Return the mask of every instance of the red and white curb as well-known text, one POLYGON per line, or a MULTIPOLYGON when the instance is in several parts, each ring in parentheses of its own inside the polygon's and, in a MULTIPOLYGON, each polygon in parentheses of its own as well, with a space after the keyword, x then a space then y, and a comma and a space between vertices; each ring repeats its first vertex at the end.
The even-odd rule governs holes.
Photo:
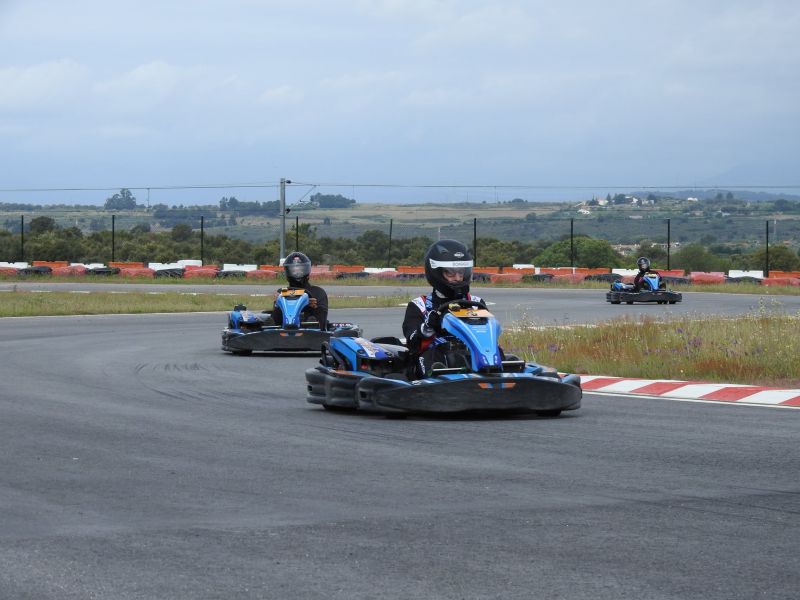
POLYGON ((587 392, 612 393, 620 394, 650 396, 675 399, 780 406, 791 407, 800 407, 800 389, 782 389, 759 386, 732 384, 723 384, 666 380, 635 379, 616 377, 581 375, 581 388, 587 392))

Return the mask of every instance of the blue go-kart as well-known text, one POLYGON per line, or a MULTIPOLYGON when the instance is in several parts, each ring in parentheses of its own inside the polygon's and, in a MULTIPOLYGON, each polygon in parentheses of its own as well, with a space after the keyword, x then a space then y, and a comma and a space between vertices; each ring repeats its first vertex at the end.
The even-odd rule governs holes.
POLYGON ((548 417, 558 416, 562 411, 579 409, 582 396, 579 375, 559 375, 554 369, 504 355, 498 344, 502 327, 483 302, 461 300, 450 303, 443 311, 441 337, 446 363, 435 363, 432 372, 424 379, 415 379, 408 348, 397 338, 336 337, 324 342, 319 366, 306 370, 307 400, 328 409, 350 409, 396 417, 411 414, 448 414, 482 412, 531 413, 548 417))
POLYGON ((319 353, 323 343, 337 335, 354 336, 361 335, 361 329, 352 323, 329 323, 321 324, 317 320, 302 321, 302 313, 309 303, 309 296, 302 288, 288 288, 279 289, 276 305, 281 309, 283 318, 281 323, 275 324, 270 311, 255 312, 247 310, 246 306, 237 304, 229 314, 227 327, 222 331, 222 350, 238 355, 250 355, 253 351, 266 352, 310 352, 319 353))
POLYGON ((642 288, 637 292, 633 284, 616 281, 612 282, 610 291, 606 295, 606 300, 612 304, 632 304, 636 302, 664 304, 674 304, 682 300, 682 294, 667 289, 662 277, 657 273, 648 272, 642 279, 642 288))

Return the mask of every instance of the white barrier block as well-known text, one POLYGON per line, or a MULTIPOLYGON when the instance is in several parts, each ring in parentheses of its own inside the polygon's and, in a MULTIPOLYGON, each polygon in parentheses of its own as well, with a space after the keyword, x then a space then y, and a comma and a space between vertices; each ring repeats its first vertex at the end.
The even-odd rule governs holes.
POLYGON ((224 263, 221 271, 228 272, 245 272, 254 271, 258 269, 258 265, 250 264, 245 265, 243 264, 234 264, 224 263))
POLYGON ((730 270, 727 275, 732 278, 749 277, 763 279, 764 277, 763 271, 759 270, 743 271, 745 270, 730 270))

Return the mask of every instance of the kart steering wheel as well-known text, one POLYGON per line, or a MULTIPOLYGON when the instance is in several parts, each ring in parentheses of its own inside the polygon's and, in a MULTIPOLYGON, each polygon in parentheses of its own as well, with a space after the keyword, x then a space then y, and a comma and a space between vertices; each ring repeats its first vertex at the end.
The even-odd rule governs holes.
POLYGON ((464 309, 473 308, 484 309, 489 310, 483 300, 475 300, 459 299, 448 302, 444 308, 449 312, 451 306, 455 305, 459 308, 466 308, 464 309))

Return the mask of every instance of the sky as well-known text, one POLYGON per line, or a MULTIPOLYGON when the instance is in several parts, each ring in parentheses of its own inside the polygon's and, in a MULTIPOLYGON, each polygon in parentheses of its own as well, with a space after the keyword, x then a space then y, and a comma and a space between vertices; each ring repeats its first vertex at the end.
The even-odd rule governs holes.
POLYGON ((190 205, 235 196, 241 200, 274 200, 280 178, 290 179, 286 202, 301 201, 313 193, 336 193, 362 201, 437 201, 582 198, 640 189, 733 186, 800 190, 800 3, 795 0, 527 0, 113 0, 0 0, 0 202, 100 204, 121 187, 131 188, 140 202, 190 205))

